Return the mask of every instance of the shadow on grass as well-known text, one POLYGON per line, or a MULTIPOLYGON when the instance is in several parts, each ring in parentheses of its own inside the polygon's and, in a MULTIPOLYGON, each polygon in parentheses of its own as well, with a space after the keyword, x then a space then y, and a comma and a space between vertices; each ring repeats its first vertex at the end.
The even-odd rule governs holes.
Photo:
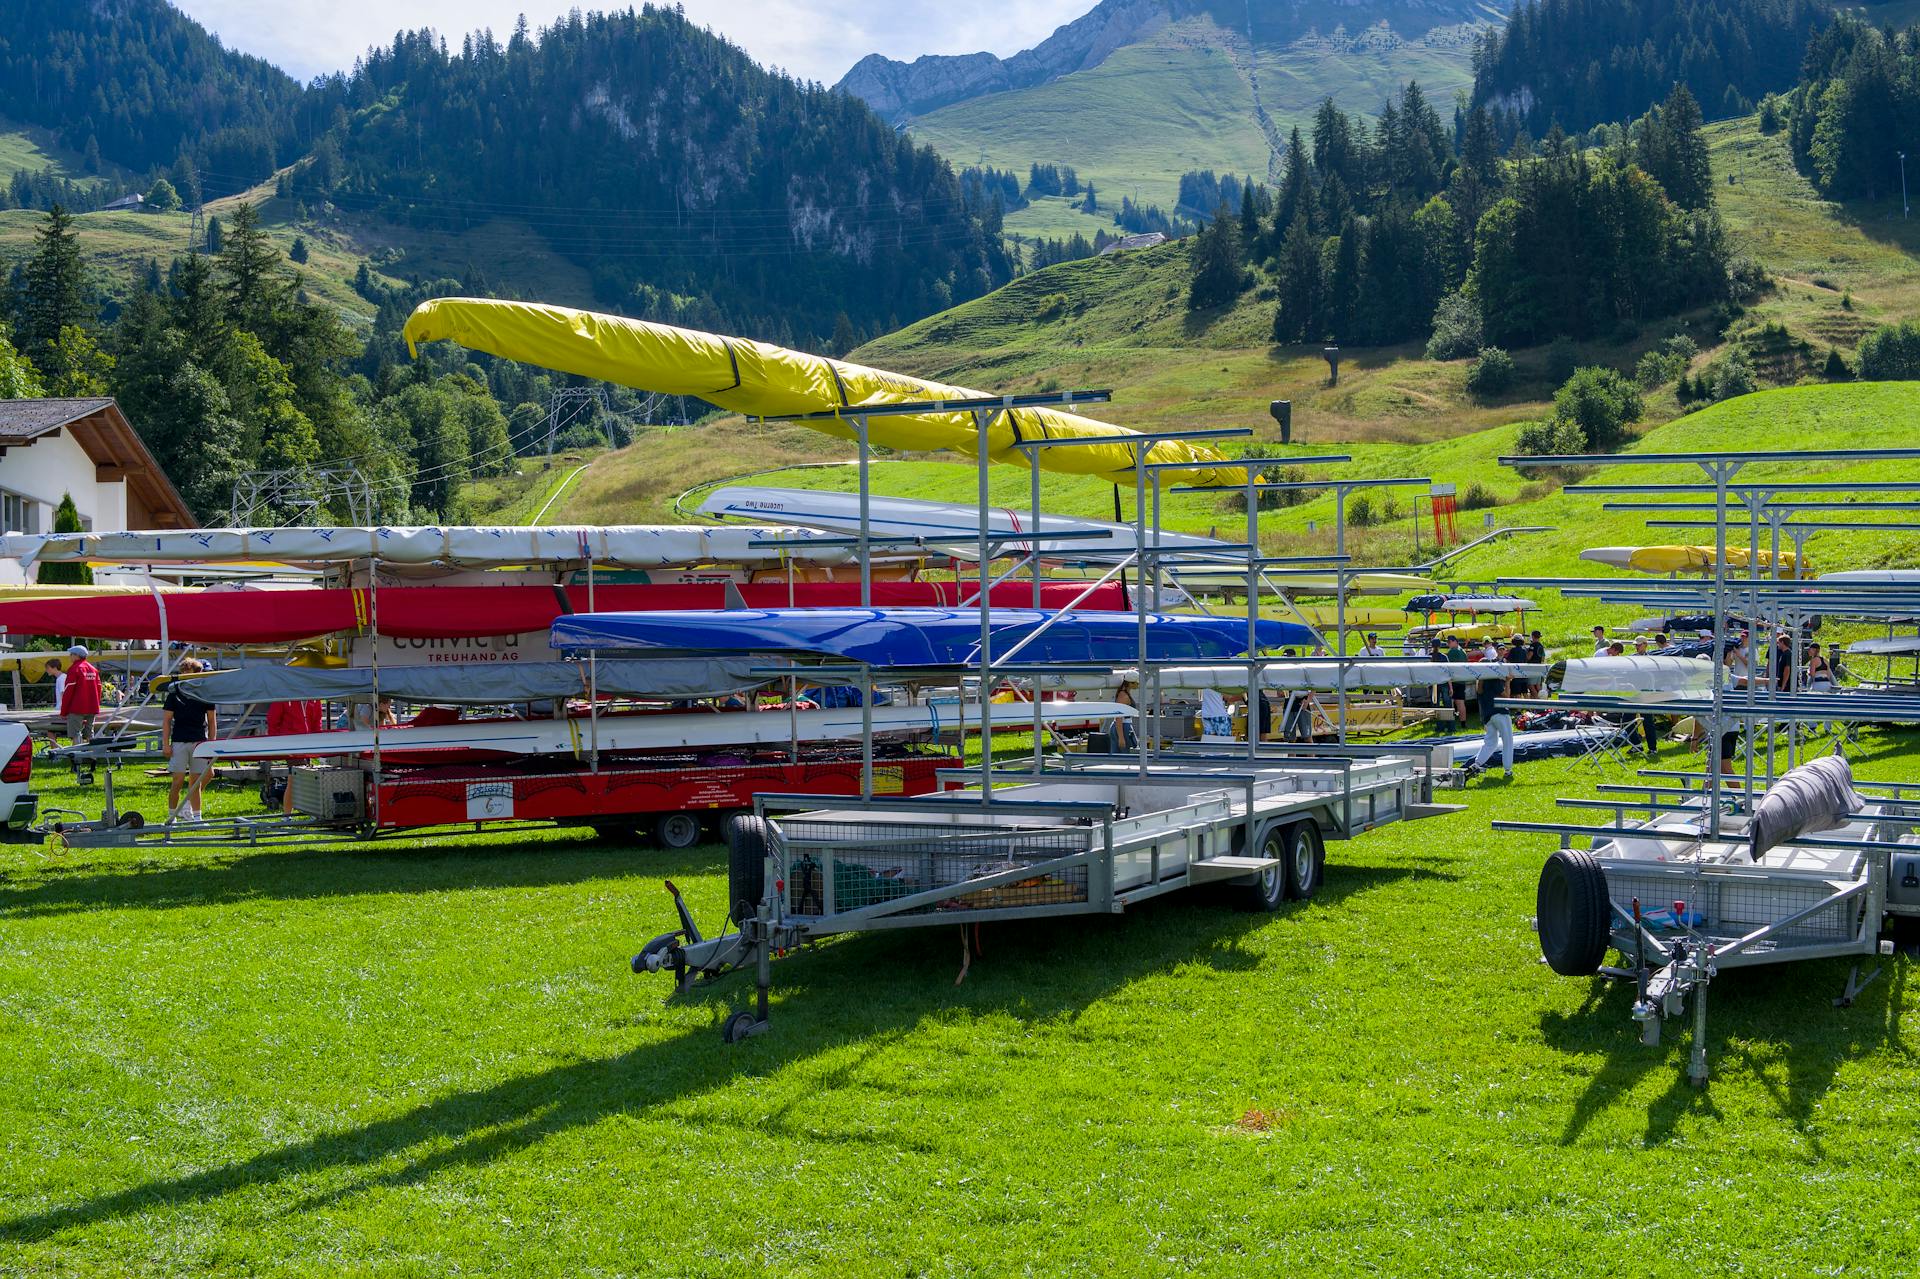
MULTIPOLYGON (((1846 1062, 1890 1048, 1910 1053, 1901 1043, 1902 1016, 1910 963, 1881 959, 1882 975, 1845 1010, 1832 1005, 1847 980, 1847 961, 1821 961, 1725 971, 1709 986, 1708 1067, 1718 1077, 1735 1064, 1761 1084, 1782 1118, 1806 1139, 1816 1158, 1824 1152, 1813 1117, 1846 1062)), ((1635 994, 1630 982, 1596 979, 1581 1007, 1572 1014, 1546 1013, 1541 1020, 1543 1037, 1554 1047, 1575 1057, 1606 1053, 1561 1131, 1562 1144, 1574 1144, 1591 1122, 1632 1091, 1652 1071, 1668 1072, 1671 1086, 1647 1107, 1644 1145, 1670 1141, 1687 1115, 1717 1116, 1711 1084, 1697 1089, 1688 1079, 1693 1007, 1662 1023, 1662 1046, 1645 1047, 1630 1013, 1635 994)))
POLYGON ((188 864, 171 863, 159 868, 103 870, 92 864, 53 868, 40 882, 15 885, 0 878, 0 918, 28 918, 97 910, 163 910, 255 900, 300 900, 347 896, 545 887, 637 873, 687 876, 717 872, 725 867, 725 849, 711 844, 676 853, 624 844, 585 842, 570 845, 470 844, 387 845, 375 848, 256 852, 239 855, 216 854, 188 864))
MULTIPOLYGON (((1160 900, 1122 915, 1006 924, 986 931, 987 944, 964 985, 952 985, 960 956, 949 927, 846 938, 787 959, 775 967, 776 996, 771 1033, 738 1045, 723 1045, 711 1025, 611 1056, 574 1062, 441 1097, 392 1118, 314 1137, 213 1169, 165 1179, 0 1222, 0 1240, 26 1241, 160 1208, 184 1207, 333 1170, 345 1173, 348 1182, 305 1197, 302 1206, 318 1206, 381 1187, 415 1184, 448 1169, 484 1165, 564 1132, 703 1095, 739 1079, 760 1079, 855 1042, 860 1052, 807 1089, 810 1099, 827 1089, 862 1086, 862 1069, 928 1017, 944 1012, 1009 1016, 1033 1024, 1067 1020, 1139 978, 1194 963, 1240 969, 1260 960, 1241 943, 1255 929, 1280 928, 1352 896, 1411 877, 1411 869, 1331 866, 1320 896, 1272 915, 1232 910, 1201 898, 1160 900), (394 1159, 400 1166, 379 1172, 372 1167, 394 1159)), ((697 989, 688 1001, 720 1011, 752 990, 744 973, 727 983, 697 989)), ((905 1150, 919 1149, 910 1138, 889 1134, 847 1134, 844 1140, 905 1150)), ((774 1135, 786 1134, 783 1109, 768 1117, 774 1135)))

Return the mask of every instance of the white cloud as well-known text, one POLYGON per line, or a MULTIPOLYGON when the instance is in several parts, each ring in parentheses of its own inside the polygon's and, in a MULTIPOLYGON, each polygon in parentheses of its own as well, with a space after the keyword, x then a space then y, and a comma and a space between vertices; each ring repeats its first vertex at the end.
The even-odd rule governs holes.
MULTIPOLYGON (((833 83, 858 59, 873 51, 909 61, 920 54, 989 51, 1005 56, 1043 40, 1054 28, 1093 7, 1095 0, 994 0, 956 5, 950 0, 683 0, 688 17, 726 36, 758 60, 804 78, 833 83)), ((333 0, 321 5, 265 3, 255 0, 176 0, 180 7, 235 48, 267 58, 301 79, 349 67, 369 45, 386 44, 398 29, 435 28, 456 46, 462 34, 488 26, 503 39, 523 11, 536 29, 571 7, 557 0, 333 0)))

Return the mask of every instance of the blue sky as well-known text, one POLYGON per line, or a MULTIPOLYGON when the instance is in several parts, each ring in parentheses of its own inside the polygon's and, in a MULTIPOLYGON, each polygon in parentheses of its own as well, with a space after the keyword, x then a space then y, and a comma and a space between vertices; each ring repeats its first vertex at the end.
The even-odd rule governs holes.
MULTIPOLYGON (((873 51, 908 60, 925 53, 966 53, 984 49, 1004 56, 1043 40, 1053 29, 1093 7, 1093 0, 804 0, 683 0, 689 17, 722 33, 762 63, 779 66, 798 76, 833 84, 858 58, 873 51)), ((246 0, 174 0, 177 5, 236 48, 268 58, 301 79, 351 66, 355 56, 373 43, 386 43, 399 28, 433 27, 455 44, 463 33, 489 26, 503 38, 523 11, 534 28, 544 25, 573 5, 557 0, 331 0, 325 3, 295 5, 246 0)))

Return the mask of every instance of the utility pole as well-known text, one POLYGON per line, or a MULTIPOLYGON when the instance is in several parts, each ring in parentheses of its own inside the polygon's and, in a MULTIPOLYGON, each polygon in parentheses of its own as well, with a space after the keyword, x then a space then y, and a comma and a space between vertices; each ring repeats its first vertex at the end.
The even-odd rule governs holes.
POLYGON ((1904 165, 1904 151, 1897 152, 1900 163, 1903 203, 1903 221, 1909 216, 1910 209, 1908 202, 1907 186, 1904 165))

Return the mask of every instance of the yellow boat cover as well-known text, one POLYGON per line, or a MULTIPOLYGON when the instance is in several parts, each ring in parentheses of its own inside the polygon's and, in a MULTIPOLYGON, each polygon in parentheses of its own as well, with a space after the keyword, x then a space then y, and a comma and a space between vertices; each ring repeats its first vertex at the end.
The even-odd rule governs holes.
MULTIPOLYGON (((423 342, 447 340, 497 356, 658 393, 691 396, 749 416, 780 416, 924 400, 983 398, 986 393, 861 366, 753 341, 557 306, 509 301, 447 298, 421 302, 403 328, 411 353, 423 342)), ((1050 408, 1023 408, 996 414, 988 431, 987 449, 991 460, 1025 465, 1029 454, 1012 446, 1020 440, 1114 438, 1113 444, 1035 450, 1041 469, 1131 483, 1138 446, 1124 442, 1134 433, 1121 427, 1050 408)), ((973 415, 961 412, 870 419, 869 438, 874 445, 909 451, 950 450, 977 456, 978 433, 973 415)), ((1164 440, 1147 449, 1152 463, 1195 462, 1194 468, 1163 473, 1181 484, 1233 483, 1243 475, 1207 465, 1225 458, 1213 449, 1164 440)), ((856 438, 851 424, 827 419, 805 424, 844 439, 856 438)))
MULTIPOLYGON (((1715 547, 1694 545, 1662 545, 1634 549, 1629 556, 1628 566, 1637 571, 1651 573, 1667 573, 1712 570, 1716 556, 1715 547)), ((1727 567, 1732 568, 1748 568, 1751 559, 1748 548, 1729 545, 1727 553, 1727 567)), ((1798 568, 1793 551, 1783 550, 1780 554, 1781 566, 1790 572, 1798 568)), ((1757 563, 1761 569, 1770 569, 1773 563, 1772 554, 1769 550, 1760 550, 1757 563)))

